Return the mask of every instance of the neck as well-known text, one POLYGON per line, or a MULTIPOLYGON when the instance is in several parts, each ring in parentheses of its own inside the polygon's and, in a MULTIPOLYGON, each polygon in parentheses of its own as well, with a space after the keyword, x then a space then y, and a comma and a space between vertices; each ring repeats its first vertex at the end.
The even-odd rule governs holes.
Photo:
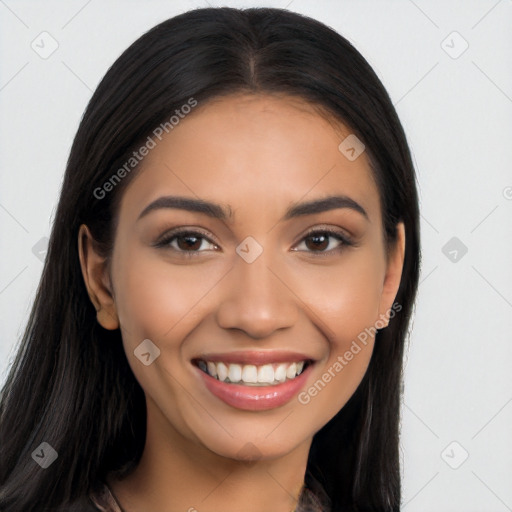
POLYGON ((125 479, 108 481, 109 486, 125 512, 140 512, 146 510, 157 510, 163 512, 185 511, 190 512, 240 512, 260 512, 265 509, 277 512, 289 512, 295 510, 302 489, 311 439, 307 440, 286 455, 277 458, 241 461, 220 456, 197 442, 184 437, 166 423, 167 429, 157 428, 154 421, 148 421, 144 452, 136 469, 125 479))

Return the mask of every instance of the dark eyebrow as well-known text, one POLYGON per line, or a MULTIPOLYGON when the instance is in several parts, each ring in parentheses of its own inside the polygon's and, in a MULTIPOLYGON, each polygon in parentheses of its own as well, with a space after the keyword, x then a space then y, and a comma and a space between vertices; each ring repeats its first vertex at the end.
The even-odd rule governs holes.
MULTIPOLYGON (((232 209, 228 206, 224 207, 218 204, 210 202, 205 200, 185 197, 173 196, 163 196, 154 201, 144 208, 137 220, 141 219, 151 211, 163 208, 175 208, 204 214, 212 218, 223 220, 232 219, 233 215, 232 209)), ((290 206, 281 220, 287 220, 298 216, 315 214, 334 209, 343 208, 348 208, 358 212, 368 219, 368 215, 364 208, 358 203, 349 197, 341 195, 336 195, 301 203, 295 203, 290 206)))
POLYGON ((144 208, 137 220, 139 220, 153 210, 164 208, 171 208, 187 210, 188 211, 201 213, 213 218, 224 220, 232 217, 232 211, 229 206, 224 208, 218 204, 199 199, 175 196, 163 196, 154 201, 144 208))
POLYGON ((344 195, 336 195, 301 203, 294 203, 286 212, 282 220, 287 220, 294 217, 319 213, 340 208, 349 208, 361 214, 367 219, 369 219, 367 212, 361 205, 354 200, 344 195))

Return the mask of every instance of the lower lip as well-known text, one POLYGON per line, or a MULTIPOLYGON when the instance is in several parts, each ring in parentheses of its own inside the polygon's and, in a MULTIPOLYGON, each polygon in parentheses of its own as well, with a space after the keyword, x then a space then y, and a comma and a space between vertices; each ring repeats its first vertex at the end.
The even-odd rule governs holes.
POLYGON ((268 410, 282 406, 290 401, 300 390, 304 385, 314 364, 310 364, 300 375, 281 384, 266 386, 247 386, 222 382, 204 372, 196 367, 209 391, 218 398, 227 404, 238 409, 254 411, 268 410))

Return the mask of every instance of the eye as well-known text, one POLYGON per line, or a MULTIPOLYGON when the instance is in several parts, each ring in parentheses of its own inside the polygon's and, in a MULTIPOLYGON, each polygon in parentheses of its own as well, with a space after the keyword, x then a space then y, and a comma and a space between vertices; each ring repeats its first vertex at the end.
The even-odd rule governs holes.
MULTIPOLYGON (((175 252, 191 257, 198 253, 210 250, 218 250, 219 246, 216 244, 204 233, 197 231, 182 229, 167 233, 153 245, 158 248, 168 248, 175 252)), ((328 228, 311 230, 303 237, 300 244, 293 250, 302 252, 317 253, 318 256, 341 252, 345 246, 351 246, 356 245, 343 232, 328 228)))
POLYGON ((343 250, 344 246, 350 246, 355 244, 342 232, 337 230, 327 228, 311 230, 302 240, 298 247, 303 246, 307 249, 293 249, 313 253, 319 253, 319 255, 323 255, 326 253, 337 253, 343 250))
POLYGON ((160 248, 170 248, 176 252, 191 256, 195 253, 202 252, 205 250, 215 250, 219 247, 204 234, 198 231, 184 230, 178 230, 166 234, 158 241, 154 245, 160 248))

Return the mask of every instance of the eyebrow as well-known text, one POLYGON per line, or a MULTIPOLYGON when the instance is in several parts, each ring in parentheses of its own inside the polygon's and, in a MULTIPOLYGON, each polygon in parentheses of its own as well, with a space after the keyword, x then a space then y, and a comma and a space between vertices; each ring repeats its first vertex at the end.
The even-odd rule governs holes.
MULTIPOLYGON (((139 220, 151 212, 160 209, 179 209, 204 214, 212 218, 223 220, 229 220, 233 218, 233 213, 230 206, 223 206, 219 204, 200 199, 178 196, 162 196, 146 206, 140 214, 137 220, 139 220)), ((301 216, 315 214, 335 209, 347 208, 357 212, 369 219, 367 212, 359 203, 347 196, 341 195, 335 195, 306 202, 298 203, 293 203, 286 211, 281 220, 287 220, 301 216)))

